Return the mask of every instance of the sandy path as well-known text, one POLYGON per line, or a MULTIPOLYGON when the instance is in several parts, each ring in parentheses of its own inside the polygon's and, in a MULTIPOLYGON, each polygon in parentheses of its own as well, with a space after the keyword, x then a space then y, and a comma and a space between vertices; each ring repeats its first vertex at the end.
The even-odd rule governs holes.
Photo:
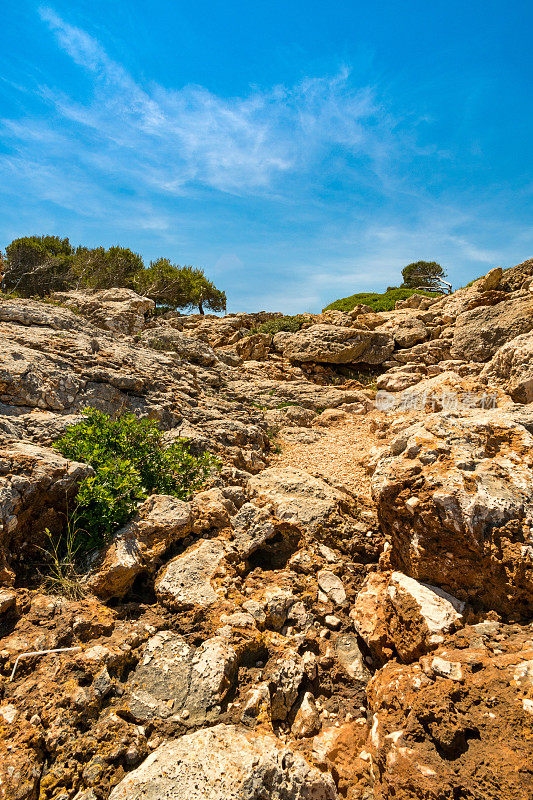
POLYGON ((348 421, 323 429, 324 435, 314 443, 308 444, 284 443, 282 437, 277 439, 282 451, 272 461, 272 466, 291 466, 323 478, 334 485, 343 486, 364 504, 371 504, 370 487, 370 474, 366 467, 373 447, 383 444, 372 429, 372 419, 367 416, 359 417, 354 416, 348 421))

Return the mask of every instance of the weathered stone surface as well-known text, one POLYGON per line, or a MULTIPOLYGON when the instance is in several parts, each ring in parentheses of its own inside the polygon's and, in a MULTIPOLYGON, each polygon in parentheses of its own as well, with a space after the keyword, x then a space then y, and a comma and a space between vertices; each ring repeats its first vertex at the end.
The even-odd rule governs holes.
POLYGON ((46 543, 44 532, 46 527, 55 535, 63 529, 68 502, 72 499, 82 478, 93 472, 89 466, 65 459, 57 451, 24 441, 13 441, 5 444, 0 451, 0 583, 13 583, 15 575, 12 565, 38 553, 38 549, 46 543))
POLYGON ((172 718, 178 720, 185 726, 198 726, 214 720, 220 713, 220 705, 231 688, 236 677, 237 661, 235 651, 222 636, 213 637, 198 647, 189 646, 180 635, 169 631, 161 631, 151 638, 144 648, 138 665, 129 678, 126 686, 125 707, 128 714, 138 722, 150 722, 158 717, 163 719, 172 718))
POLYGON ((217 360, 214 350, 206 343, 198 339, 183 334, 168 325, 159 325, 143 332, 141 336, 141 340, 145 346, 158 350, 171 351, 176 353, 183 358, 188 361, 208 366, 213 365, 217 360))
POLYGON ((488 361, 502 345, 512 339, 533 329, 533 297, 529 296, 519 296, 494 306, 484 306, 460 313, 455 323, 453 341, 451 349, 451 357, 480 362, 488 361))
POLYGON ((319 479, 292 468, 268 468, 250 479, 248 489, 251 498, 269 505, 279 519, 314 529, 325 523, 333 512, 353 506, 349 496, 319 479))
POLYGON ((323 569, 317 574, 318 585, 320 589, 333 604, 339 606, 343 606, 346 602, 346 593, 342 582, 338 576, 335 573, 328 569, 323 569))
POLYGON ((365 399, 361 391, 357 389, 345 389, 329 386, 320 386, 309 381, 297 380, 286 380, 280 381, 266 380, 263 373, 260 377, 255 374, 250 376, 247 381, 236 377, 228 379, 228 384, 237 399, 259 402, 267 408, 276 408, 282 403, 293 402, 305 408, 314 410, 337 407, 345 403, 359 402, 365 399))
POLYGON ((274 336, 274 347, 292 362, 308 362, 308 361, 337 364, 355 363, 380 364, 390 356, 394 348, 394 341, 389 334, 353 329, 324 324, 318 324, 295 333, 281 332, 274 336))
POLYGON ((224 557, 228 550, 228 545, 219 539, 203 541, 198 545, 194 545, 182 554, 173 559, 161 569, 154 585, 159 601, 173 610, 182 610, 196 607, 205 608, 219 600, 219 596, 212 584, 212 580, 223 561, 224 557))
POLYGON ((371 573, 363 585, 350 612, 355 628, 366 644, 377 662, 382 663, 395 656, 408 663, 441 644, 445 634, 462 626, 464 603, 436 587, 421 583, 398 572, 391 574, 371 573))
POLYGON ((498 349, 481 374, 488 377, 494 377, 505 381, 506 390, 517 403, 529 403, 533 401, 533 332, 528 332, 508 341, 498 349))
POLYGON ((309 692, 305 692, 302 702, 296 714, 291 730, 293 734, 296 738, 310 737, 318 733, 321 726, 320 716, 316 705, 314 696, 309 692))
POLYGON ((527 710, 533 687, 523 676, 533 651, 525 636, 519 633, 499 634, 498 644, 487 649, 474 626, 458 633, 456 649, 452 642, 433 656, 424 657, 417 663, 406 666, 391 662, 377 672, 368 686, 369 710, 372 715, 372 729, 363 750, 372 757, 375 781, 373 795, 388 800, 411 800, 414 796, 433 800, 457 796, 458 789, 465 796, 496 800, 502 797, 519 800, 530 796, 533 779, 530 736, 533 729, 533 716, 527 710))
POLYGON ((110 800, 177 800, 262 800, 268 796, 272 800, 335 800, 337 793, 332 778, 311 767, 302 757, 282 745, 271 735, 257 733, 235 726, 220 725, 186 735, 157 748, 142 765, 125 777, 110 795, 110 800))
POLYGON ((359 645, 356 634, 346 633, 338 636, 335 642, 335 647, 336 657, 343 668, 351 679, 366 684, 370 678, 370 672, 364 661, 364 657, 359 645))
POLYGON ((520 264, 505 270, 504 271, 499 283, 499 288, 510 293, 519 290, 533 275, 533 259, 528 259, 520 264))
POLYGON ((273 721, 283 721, 288 717, 298 697, 300 687, 305 676, 305 665, 302 659, 296 654, 292 654, 281 660, 271 674, 269 680, 271 699, 271 717, 273 721))
POLYGON ((136 577, 143 572, 154 572, 158 565, 160 559, 172 543, 184 537, 190 532, 193 519, 191 505, 171 496, 161 495, 152 495, 142 504, 133 520, 117 532, 109 543, 97 557, 96 562, 85 580, 88 589, 102 599, 107 600, 113 597, 123 597, 131 587, 136 577))
POLYGON ((59 301, 69 309, 74 309, 97 326, 109 331, 131 335, 141 330, 145 322, 145 315, 155 307, 154 301, 140 296, 130 289, 122 288, 113 288, 108 290, 94 291, 86 290, 82 292, 75 291, 69 292, 59 292, 53 295, 54 299, 59 301))
POLYGON ((533 436, 508 412, 493 409, 472 412, 459 417, 445 413, 432 414, 402 432, 379 461, 372 482, 373 495, 378 505, 379 517, 390 542, 386 560, 395 568, 416 579, 441 587, 460 599, 505 613, 529 616, 533 600, 533 564, 531 521, 533 517, 533 436))

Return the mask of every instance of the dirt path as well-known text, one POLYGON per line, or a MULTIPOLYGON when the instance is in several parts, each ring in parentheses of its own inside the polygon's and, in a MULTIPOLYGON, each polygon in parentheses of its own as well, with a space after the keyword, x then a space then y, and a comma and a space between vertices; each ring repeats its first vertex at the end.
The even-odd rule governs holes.
POLYGON ((348 421, 326 428, 318 428, 324 433, 316 442, 309 444, 297 444, 284 442, 281 434, 278 440, 282 452, 274 458, 272 464, 276 466, 291 466, 322 478, 334 485, 343 486, 364 504, 371 504, 370 485, 371 472, 367 468, 375 448, 384 444, 383 439, 379 439, 374 429, 375 423, 371 416, 351 416, 348 421))

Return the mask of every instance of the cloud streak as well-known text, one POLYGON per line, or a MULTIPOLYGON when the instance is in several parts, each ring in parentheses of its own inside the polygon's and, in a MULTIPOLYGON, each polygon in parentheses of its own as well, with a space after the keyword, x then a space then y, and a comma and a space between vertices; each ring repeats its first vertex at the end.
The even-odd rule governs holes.
POLYGON ((214 269, 214 278, 227 288, 234 310, 273 307, 288 311, 317 308, 340 295, 397 283, 402 265, 418 258, 439 259, 445 265, 461 264, 454 282, 466 282, 465 263, 476 274, 506 258, 500 243, 512 230, 517 251, 526 248, 530 238, 500 212, 506 201, 499 187, 479 202, 467 185, 459 194, 445 176, 457 154, 431 144, 421 145, 419 133, 429 124, 422 108, 418 116, 394 104, 378 84, 358 86, 356 76, 345 66, 333 74, 308 77, 292 85, 252 86, 244 96, 223 97, 198 84, 171 88, 137 78, 113 58, 96 38, 62 18, 51 7, 40 7, 40 23, 68 60, 60 85, 14 86, 27 113, 0 120, 0 181, 8 198, 0 227, 7 242, 16 235, 49 230, 88 243, 123 243, 143 252, 147 258, 163 255, 214 269), (87 95, 79 91, 79 75, 87 76, 87 95))
POLYGON ((398 138, 391 132, 394 125, 377 100, 371 87, 353 87, 349 70, 345 67, 332 76, 308 78, 293 86, 276 86, 268 89, 252 88, 246 97, 221 98, 202 86, 190 85, 170 90, 156 84, 145 87, 109 56, 97 40, 84 31, 64 21, 53 9, 42 7, 39 15, 55 37, 60 48, 90 76, 94 94, 86 104, 51 86, 40 86, 42 100, 62 122, 62 135, 42 118, 38 129, 9 121, 4 128, 5 135, 15 135, 20 143, 32 144, 38 136, 47 146, 43 153, 56 163, 62 152, 79 160, 94 172, 120 173, 122 179, 149 190, 178 196, 191 191, 191 187, 206 188, 239 196, 273 194, 279 196, 284 178, 302 179, 320 166, 327 177, 329 163, 344 163, 352 172, 356 169, 361 181, 376 182, 385 162, 392 163, 397 156, 398 138), (67 147, 75 132, 76 148, 67 147))

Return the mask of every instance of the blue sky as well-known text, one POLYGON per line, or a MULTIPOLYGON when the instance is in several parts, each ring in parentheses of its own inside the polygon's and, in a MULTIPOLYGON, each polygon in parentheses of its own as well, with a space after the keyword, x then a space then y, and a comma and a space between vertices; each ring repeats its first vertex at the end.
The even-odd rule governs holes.
POLYGON ((204 0, 59 0, 50 3, 4 0, 0 12, 0 246, 23 234, 55 233, 90 246, 121 243, 141 253, 147 262, 163 254, 177 263, 201 266, 228 295, 230 310, 316 311, 336 297, 399 284, 401 267, 416 259, 438 260, 458 286, 497 265, 510 266, 533 255, 532 54, 533 3, 515 1, 352 2, 204 0))

